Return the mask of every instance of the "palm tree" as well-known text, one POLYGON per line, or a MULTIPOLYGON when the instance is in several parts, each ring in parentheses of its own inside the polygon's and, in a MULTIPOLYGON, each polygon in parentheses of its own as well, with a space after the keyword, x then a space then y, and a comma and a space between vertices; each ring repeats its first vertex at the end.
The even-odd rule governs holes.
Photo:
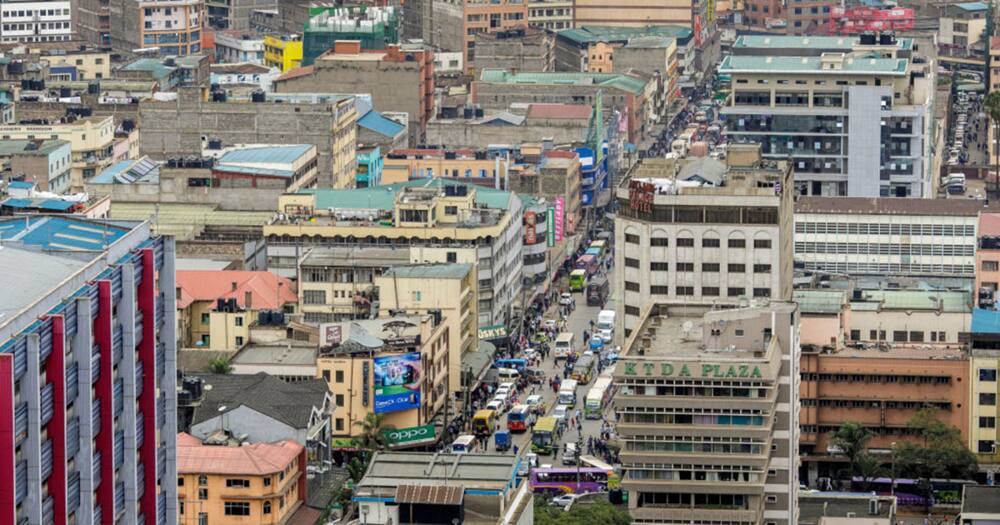
POLYGON ((223 357, 219 357, 221 358, 213 359, 209 364, 209 369, 212 373, 217 374, 228 374, 232 371, 232 367, 228 359, 223 357))
POLYGON ((361 429, 361 434, 357 439, 360 448, 369 451, 383 450, 388 447, 389 442, 385 432, 396 429, 393 425, 389 425, 385 424, 385 414, 377 413, 367 413, 367 416, 362 420, 353 423, 361 429))
POLYGON ((866 476, 872 472, 870 457, 868 456, 867 449, 868 443, 875 435, 861 424, 853 422, 844 422, 837 430, 830 433, 831 443, 839 449, 839 454, 843 456, 849 461, 851 475, 857 475, 866 476))
MULTIPOLYGON (((987 114, 993 126, 994 136, 993 135, 994 158, 992 163, 994 170, 994 191, 1000 191, 1000 91, 993 91, 987 95, 984 101, 984 106, 987 110, 987 114)), ((987 196, 988 194, 988 184, 987 186, 987 196)))

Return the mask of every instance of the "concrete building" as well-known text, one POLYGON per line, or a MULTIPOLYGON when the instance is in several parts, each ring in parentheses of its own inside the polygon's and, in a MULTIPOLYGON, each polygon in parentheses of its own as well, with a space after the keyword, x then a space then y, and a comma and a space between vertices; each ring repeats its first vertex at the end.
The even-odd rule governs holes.
POLYGON ((407 40, 414 39, 419 40, 437 50, 459 53, 463 67, 469 66, 465 59, 466 55, 465 8, 466 2, 472 0, 411 0, 406 7, 406 14, 403 18, 403 39, 407 40))
MULTIPOLYGON (((995 36, 990 38, 989 53, 989 92, 1000 90, 1000 36, 995 36)), ((991 154, 990 158, 994 158, 992 154, 993 149, 991 145, 991 154)), ((990 143, 992 146, 992 138, 990 143)))
POLYGON ((177 272, 177 301, 179 341, 182 347, 231 351, 238 350, 249 342, 249 329, 262 311, 294 312, 298 299, 291 282, 267 272, 255 271, 240 271, 182 270, 177 272))
POLYGON ((534 27, 551 31, 557 31, 572 28, 574 24, 574 2, 570 0, 528 0, 528 16, 527 20, 530 27, 534 27))
POLYGON ((9 183, 13 179, 34 183, 38 190, 56 193, 62 193, 70 189, 72 147, 70 142, 65 140, 42 140, 0 140, 0 163, 9 165, 9 172, 4 174, 4 182, 9 183))
POLYGON ((358 150, 357 159, 357 172, 354 187, 359 188, 365 188, 381 185, 384 162, 379 145, 363 151, 358 150))
POLYGON ((439 177, 451 179, 462 179, 463 182, 485 187, 503 186, 503 181, 509 178, 512 166, 517 163, 517 159, 503 153, 477 150, 407 149, 389 151, 384 158, 382 178, 382 184, 393 184, 415 180, 439 177))
POLYGON ((986 49, 986 33, 987 19, 990 15, 990 5, 985 2, 975 1, 943 5, 940 10, 938 37, 938 44, 942 50, 942 54, 963 57, 973 56, 984 57, 986 49))
POLYGON ((990 486, 966 486, 963 490, 962 496, 961 511, 957 519, 963 525, 989 525, 1000 521, 1000 487, 990 486))
POLYGON ((58 0, 40 1, 25 1, 11 0, 4 2, 0 10, 0 43, 15 42, 33 43, 38 42, 65 42, 71 40, 75 30, 72 23, 72 17, 70 11, 72 6, 71 2, 58 0))
POLYGON ((979 214, 975 265, 975 302, 977 307, 995 309, 998 298, 997 294, 1000 289, 1000 214, 992 212, 979 214))
POLYGON ((707 42, 714 38, 716 22, 714 10, 715 6, 714 2, 699 0, 669 0, 668 2, 655 4, 641 0, 617 0, 613 3, 601 2, 597 0, 577 0, 574 4, 574 28, 582 28, 593 26, 639 28, 669 25, 685 27, 693 31, 693 36, 696 47, 701 47, 703 42, 707 42))
MULTIPOLYGON (((579 27, 558 32, 555 41, 555 67, 557 71, 591 71, 591 61, 612 64, 612 71, 618 72, 617 65, 618 58, 614 53, 632 41, 645 42, 647 37, 667 38, 673 40, 677 74, 690 76, 694 73, 697 54, 693 32, 690 28, 670 25, 654 25, 640 28, 598 26, 579 27), (600 54, 600 60, 594 56, 600 54)), ((643 60, 640 70, 651 72, 657 69, 658 64, 646 64, 643 60)), ((659 70, 669 71, 669 62, 659 70)))
POLYGON ((316 58, 334 48, 337 41, 359 41, 363 50, 384 50, 388 45, 400 43, 401 15, 397 7, 391 6, 365 5, 363 6, 344 6, 319 10, 306 22, 303 32, 303 66, 312 65, 316 58))
POLYGON ((243 63, 216 64, 210 65, 210 72, 209 83, 218 85, 223 90, 237 98, 246 98, 251 97, 255 91, 271 91, 273 82, 281 74, 277 68, 270 68, 259 63, 241 62, 243 63))
POLYGON ((333 436, 352 437, 363 434, 361 423, 369 413, 385 414, 385 424, 400 429, 429 425, 444 407, 449 394, 448 372, 451 355, 449 327, 438 314, 400 315, 376 319, 326 324, 320 326, 320 351, 317 357, 317 371, 328 386, 335 405, 333 436))
POLYGON ((804 525, 858 525, 862 523, 870 525, 892 525, 896 523, 897 513, 897 498, 892 495, 874 495, 870 493, 836 492, 822 492, 814 490, 801 490, 799 494, 799 524, 804 525))
POLYGON ((463 356, 478 349, 478 313, 476 269, 472 264, 447 263, 391 266, 373 280, 379 294, 380 317, 391 316, 395 313, 404 312, 408 315, 440 315, 449 333, 448 380, 448 390, 452 395, 459 394, 463 387, 461 381, 463 356))
POLYGON ((938 184, 930 168, 935 69, 912 55, 912 39, 905 39, 904 54, 891 35, 881 35, 880 44, 869 34, 863 42, 841 37, 774 38, 762 37, 743 37, 748 46, 758 42, 769 51, 768 56, 741 54, 725 57, 719 71, 732 76, 733 91, 721 111, 727 123, 727 134, 734 141, 762 143, 764 156, 775 158, 792 157, 797 193, 807 195, 866 197, 932 197, 938 184), (816 57, 816 48, 824 51, 816 57))
POLYGON ((111 78, 111 61, 109 52, 86 46, 81 46, 75 49, 65 49, 69 46, 63 43, 61 49, 48 48, 41 51, 39 60, 49 65, 49 80, 76 81, 103 79, 111 78))
POLYGON ((312 144, 318 152, 318 187, 349 187, 354 181, 356 157, 357 113, 353 97, 337 95, 297 94, 283 96, 267 95, 264 101, 233 99, 211 100, 205 88, 180 88, 174 100, 141 100, 139 111, 142 128, 140 139, 140 153, 159 160, 201 155, 204 141, 213 138, 227 144, 312 144))
POLYGON ((251 15, 255 10, 274 8, 277 4, 277 0, 205 0, 205 29, 217 29, 243 31, 251 29, 250 21, 251 15))
POLYGON ((986 471, 988 477, 995 479, 1000 475, 1000 451, 998 447, 1000 435, 997 430, 996 420, 1000 415, 998 411, 997 399, 1000 394, 1000 384, 997 380, 997 370, 1000 370, 1000 313, 994 310, 975 309, 973 313, 973 319, 971 327, 971 356, 969 360, 969 388, 968 392, 969 416, 969 449, 977 455, 981 470, 986 471))
POLYGON ((263 525, 277 525, 289 522, 296 510, 304 503, 306 496, 305 450, 301 445, 290 440, 272 443, 245 443, 227 444, 208 443, 182 432, 177 438, 178 484, 178 523, 193 521, 229 525, 251 521, 263 525))
POLYGON ((78 25, 80 35, 99 47, 112 49, 118 52, 131 53, 134 49, 155 48, 162 56, 181 56, 200 53, 202 49, 202 27, 204 20, 204 0, 174 0, 166 4, 152 0, 79 0, 80 13, 78 25))
POLYGON ((769 523, 788 525, 798 523, 798 439, 799 409, 797 385, 799 355, 798 312, 794 303, 784 302, 722 310, 686 303, 662 303, 653 301, 645 306, 632 334, 627 337, 613 377, 618 393, 611 402, 616 414, 616 429, 622 448, 618 457, 623 467, 622 488, 628 492, 628 508, 634 522, 724 522, 762 525, 769 523))
POLYGON ((504 31, 475 33, 474 45, 476 57, 475 65, 477 70, 488 69, 506 69, 512 71, 543 72, 554 71, 553 50, 553 38, 547 30, 530 27, 520 27, 504 31))
POLYGON ((300 307, 305 323, 316 324, 371 318, 379 314, 378 289, 375 283, 377 277, 392 267, 410 263, 411 250, 406 247, 350 246, 313 246, 306 249, 299 260, 297 271, 294 265, 289 269, 275 256, 268 257, 274 264, 268 266, 271 271, 297 280, 300 307))
POLYGON ((332 50, 316 58, 313 65, 286 72, 274 82, 274 91, 282 93, 316 92, 371 93, 371 104, 380 111, 401 112, 408 114, 411 137, 417 138, 423 135, 427 121, 434 113, 433 51, 422 45, 388 45, 385 50, 363 50, 360 41, 338 41, 332 50))
POLYGON ((562 203, 562 224, 554 225, 558 230, 562 229, 566 237, 571 236, 582 230, 586 232, 587 226, 582 224, 584 218, 581 196, 581 163, 579 155, 574 151, 554 150, 544 144, 523 144, 520 149, 520 163, 511 169, 507 186, 512 191, 542 199, 552 203, 562 203))
POLYGON ((0 398, 5 406, 0 417, 0 446, 8 455, 0 465, 0 506, 3 523, 47 524, 137 522, 161 525, 176 524, 176 341, 173 305, 174 293, 174 239, 151 236, 148 223, 94 220, 68 216, 11 217, 0 222, 3 239, 0 272, 4 277, 4 300, 0 308, 0 398))
POLYGON ((712 159, 646 159, 634 165, 616 189, 620 210, 615 219, 615 265, 624 271, 616 272, 614 290, 617 304, 624 305, 624 315, 618 316, 618 327, 627 338, 639 325, 639 314, 650 301, 681 300, 710 304, 723 303, 738 304, 751 297, 787 301, 792 298, 792 217, 793 197, 790 191, 791 170, 787 163, 761 159, 759 149, 749 146, 733 146, 724 165, 712 159))
MULTIPOLYGON (((264 64, 264 35, 244 29, 231 29, 229 30, 215 32, 215 55, 217 63, 241 63, 264 64)), ((211 21, 213 7, 209 5, 209 16, 211 21)))
POLYGON ((313 245, 392 245, 409 248, 411 263, 474 263, 477 269, 479 326, 504 324, 511 320, 511 307, 521 295, 521 220, 523 213, 521 199, 511 192, 476 187, 462 182, 433 179, 367 189, 347 190, 318 190, 282 196, 278 211, 284 217, 264 226, 263 233, 267 243, 268 270, 279 273, 297 264, 297 255, 313 245))
POLYGON ((475 62, 477 53, 475 38, 477 34, 502 32, 516 29, 525 26, 528 22, 528 13, 527 2, 520 0, 493 0, 489 2, 484 2, 477 0, 464 0, 463 11, 463 24, 464 46, 462 50, 464 54, 464 64, 467 72, 483 69, 475 62))
POLYGON ((168 56, 153 58, 140 58, 131 62, 120 68, 115 73, 117 78, 127 80, 142 82, 154 82, 158 91, 171 91, 180 86, 192 86, 203 85, 208 81, 210 73, 210 57, 206 54, 195 54, 186 56, 168 56))
POLYGON ((64 122, 45 124, 29 124, 25 123, 6 125, 0 125, 0 140, 20 140, 53 139, 71 142, 72 160, 69 184, 69 191, 82 191, 84 183, 113 162, 114 121, 112 117, 93 117, 64 122))
POLYGON ((292 70, 301 66, 303 54, 301 35, 295 34, 269 34, 264 36, 264 64, 269 67, 274 67, 279 69, 283 73, 292 70))
POLYGON ((440 111, 437 117, 428 122, 426 140, 427 144, 438 144, 445 148, 467 148, 481 150, 497 144, 518 144, 525 141, 536 142, 549 138, 555 145, 582 144, 587 141, 593 107, 587 104, 562 104, 558 103, 528 104, 525 109, 523 104, 516 103, 507 109, 484 112, 484 117, 475 117, 469 112, 470 118, 465 118, 466 112, 453 115, 440 111))
POLYGON ((829 198, 825 197, 800 197, 795 204, 795 261, 808 271, 861 275, 889 275, 919 277, 935 276, 974 279, 976 272, 976 234, 980 211, 989 211, 981 201, 970 200, 829 198))

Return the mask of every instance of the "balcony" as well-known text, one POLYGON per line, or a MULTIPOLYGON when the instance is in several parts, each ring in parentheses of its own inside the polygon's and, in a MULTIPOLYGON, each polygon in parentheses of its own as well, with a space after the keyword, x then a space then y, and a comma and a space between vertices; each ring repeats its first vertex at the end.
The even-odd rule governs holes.
POLYGON ((640 507, 629 511, 634 520, 647 520, 681 522, 737 522, 762 523, 761 510, 737 509, 685 508, 651 507, 640 507))

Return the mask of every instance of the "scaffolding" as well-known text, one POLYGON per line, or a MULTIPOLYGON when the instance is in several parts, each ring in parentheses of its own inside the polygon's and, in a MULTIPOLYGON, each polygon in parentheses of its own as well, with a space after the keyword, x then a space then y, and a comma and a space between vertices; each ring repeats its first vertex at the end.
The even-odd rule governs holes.
POLYGON ((317 57, 331 49, 336 40, 355 40, 361 42, 361 48, 367 50, 385 49, 388 44, 397 43, 399 39, 400 20, 398 10, 393 7, 371 7, 363 6, 314 8, 311 12, 311 16, 304 26, 302 66, 312 65, 317 57))

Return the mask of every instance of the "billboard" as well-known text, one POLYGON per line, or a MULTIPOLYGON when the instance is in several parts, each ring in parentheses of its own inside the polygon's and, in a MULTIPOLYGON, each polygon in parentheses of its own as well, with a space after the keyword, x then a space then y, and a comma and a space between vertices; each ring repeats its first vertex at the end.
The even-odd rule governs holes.
POLYGON ((547 247, 554 247, 556 243, 555 238, 555 213, 553 208, 548 208, 546 211, 546 235, 547 247))
POLYGON ((535 212, 531 211, 527 211, 524 215, 524 245, 534 245, 536 242, 536 237, 537 231, 536 227, 537 223, 537 217, 535 212))
POLYGON ((565 205, 565 199, 562 197, 555 197, 555 238, 556 242, 561 242, 564 237, 565 205))
POLYGON ((417 352, 400 354, 373 358, 374 372, 374 412, 379 413, 391 412, 411 409, 420 407, 421 355, 417 352))

